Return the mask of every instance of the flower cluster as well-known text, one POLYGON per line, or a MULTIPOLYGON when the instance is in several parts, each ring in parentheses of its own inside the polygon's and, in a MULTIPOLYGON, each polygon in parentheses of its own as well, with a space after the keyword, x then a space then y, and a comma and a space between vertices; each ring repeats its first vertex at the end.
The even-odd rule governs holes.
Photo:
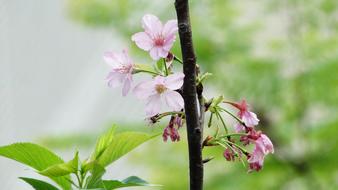
MULTIPOLYGON (((136 64, 131 58, 125 49, 122 53, 110 52, 105 52, 103 58, 112 68, 107 77, 108 86, 113 88, 122 85, 122 95, 125 96, 132 90, 133 94, 139 99, 145 101, 145 113, 148 120, 153 124, 170 115, 170 121, 163 131, 162 137, 165 142, 169 139, 173 142, 180 141, 180 135, 178 131, 183 125, 185 121, 184 105, 184 101, 181 94, 182 90, 184 75, 182 72, 173 72, 174 62, 183 63, 171 51, 176 38, 178 28, 176 20, 169 20, 163 25, 161 21, 154 15, 147 14, 143 17, 142 22, 143 31, 132 35, 131 39, 140 49, 149 52, 150 57, 157 63, 152 66, 145 64, 136 64), (138 73, 144 73, 152 75, 149 80, 140 82, 134 86, 133 81, 133 76, 138 73), (166 112, 162 112, 163 107, 170 108, 166 112)), ((249 171, 257 171, 261 170, 266 155, 274 152, 273 144, 267 136, 260 131, 256 131, 255 128, 259 122, 257 115, 248 109, 248 105, 244 99, 238 103, 225 101, 223 95, 208 101, 204 98, 200 106, 204 106, 204 110, 211 113, 207 127, 217 126, 213 137, 207 136, 203 143, 203 147, 208 146, 221 146, 225 148, 223 155, 227 161, 243 160, 245 155, 249 166, 249 171), (227 113, 238 121, 234 127, 235 133, 230 133, 221 113, 227 113), (230 105, 239 110, 237 114, 233 114, 229 111, 220 105, 224 103, 230 105), (224 134, 221 134, 219 127, 219 121, 224 128, 224 134), (253 151, 246 150, 251 144, 253 147, 253 151), (213 120, 216 116, 218 123, 214 125, 213 120)), ((204 80, 212 74, 208 73, 200 74, 199 70, 197 74, 196 86, 201 87, 204 80)))
MULTIPOLYGON (((177 24, 177 20, 169 20, 163 25, 159 19, 153 15, 147 14, 142 19, 143 32, 138 32, 131 37, 132 41, 141 49, 149 52, 150 57, 157 62, 156 67, 154 68, 148 65, 136 64, 129 55, 126 49, 121 52, 123 53, 111 52, 111 51, 104 53, 103 57, 106 63, 112 67, 107 77, 108 86, 114 88, 122 85, 122 95, 126 96, 133 87, 133 93, 137 98, 146 102, 145 109, 146 117, 151 118, 160 114, 162 106, 165 105, 170 109, 169 112, 178 112, 184 109, 184 102, 179 90, 183 84, 184 74, 181 72, 172 73, 172 64, 175 57, 170 51, 175 41, 178 29, 177 24), (133 85, 133 75, 137 73, 146 73, 151 74, 152 78, 150 80, 141 82, 134 86, 133 85), (163 65, 159 66, 162 62, 163 60, 163 65)), ((177 130, 182 126, 183 121, 182 117, 175 116, 173 120, 170 120, 168 127, 164 129, 163 138, 166 141, 169 135, 172 141, 179 141, 179 135, 177 130)))
POLYGON ((248 106, 245 100, 243 100, 239 103, 224 101, 223 102, 231 105, 239 110, 237 116, 232 114, 229 111, 217 105, 222 101, 223 97, 214 102, 210 104, 212 105, 211 109, 215 113, 220 117, 219 111, 225 111, 239 121, 235 124, 234 129, 237 132, 233 134, 228 134, 219 137, 215 134, 215 138, 209 138, 205 144, 213 145, 214 143, 225 146, 225 150, 223 155, 227 161, 235 161, 237 156, 239 160, 243 159, 242 154, 246 155, 247 161, 249 165, 249 172, 254 171, 258 171, 262 168, 264 161, 265 156, 270 153, 274 153, 274 148, 272 143, 270 139, 264 134, 260 131, 256 131, 254 127, 258 125, 259 121, 256 114, 248 110, 248 106), (255 145, 252 154, 244 148, 249 145, 251 144, 255 145), (243 145, 245 147, 236 144, 236 139, 232 136, 240 136, 239 140, 243 145))
MULTIPOLYGON (((142 82, 135 86, 133 90, 134 93, 139 99, 146 100, 146 115, 150 117, 160 113, 161 105, 164 103, 174 111, 178 111, 182 109, 184 105, 183 98, 176 90, 180 89, 183 84, 184 73, 163 73, 154 71, 152 80, 142 82)), ((170 20, 163 26, 160 20, 156 16, 148 14, 143 17, 142 21, 142 25, 144 32, 135 33, 132 37, 132 41, 134 41, 138 47, 146 51, 148 51, 152 59, 156 61, 162 58, 165 60, 173 56, 170 52, 176 37, 176 33, 178 29, 176 20, 170 20)), ((110 52, 106 52, 104 55, 104 59, 111 67, 111 71, 107 77, 108 85, 111 87, 116 87, 122 84, 122 91, 123 97, 127 95, 131 88, 133 80, 133 74, 134 74, 140 71, 146 72, 146 70, 142 70, 141 65, 136 65, 128 54, 127 50, 123 50, 122 53, 110 52)))

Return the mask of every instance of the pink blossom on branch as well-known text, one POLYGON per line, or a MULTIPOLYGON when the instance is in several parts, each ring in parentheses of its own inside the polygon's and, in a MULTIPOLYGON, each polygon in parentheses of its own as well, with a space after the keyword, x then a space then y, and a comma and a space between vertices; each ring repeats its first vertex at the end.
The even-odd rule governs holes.
POLYGON ((160 76, 156 76, 153 80, 149 81, 142 82, 136 86, 133 90, 136 96, 140 99, 144 99, 147 101, 146 106, 146 115, 149 117, 153 116, 159 113, 161 109, 161 105, 165 102, 167 106, 171 108, 173 112, 174 111, 180 111, 184 106, 184 102, 182 96, 177 92, 175 90, 182 88, 184 75, 183 73, 176 73, 166 77, 160 76))
POLYGON ((170 50, 171 49, 176 38, 176 32, 178 31, 177 20, 170 20, 163 26, 160 20, 156 16, 149 14, 143 16, 142 21, 142 25, 144 32, 137 33, 132 36, 132 41, 134 41, 138 47, 146 51, 149 51, 150 55, 154 60, 158 60, 161 58, 166 58, 170 50))
MULTIPOLYGON (((228 102, 224 102, 227 103, 235 107, 239 110, 238 114, 237 114, 239 118, 243 121, 246 126, 251 128, 257 125, 258 125, 259 121, 256 114, 250 111, 249 112, 248 105, 245 100, 243 100, 239 103, 228 102)), ((238 132, 239 132, 245 129, 245 127, 241 124, 236 124, 235 127, 235 131, 238 132)))
POLYGON ((122 92, 122 96, 126 96, 129 91, 131 87, 132 79, 132 74, 134 67, 133 61, 132 60, 129 56, 127 50, 123 50, 122 53, 110 52, 105 52, 103 57, 106 63, 110 65, 112 69, 106 78, 108 82, 108 86, 114 88, 120 85, 121 84, 123 85, 122 92))
POLYGON ((265 134, 261 134, 259 138, 254 141, 255 145, 255 147, 253 153, 249 156, 248 160, 249 166, 249 172, 253 171, 254 170, 259 171, 263 166, 265 156, 270 153, 274 153, 274 149, 273 145, 271 141, 265 134))

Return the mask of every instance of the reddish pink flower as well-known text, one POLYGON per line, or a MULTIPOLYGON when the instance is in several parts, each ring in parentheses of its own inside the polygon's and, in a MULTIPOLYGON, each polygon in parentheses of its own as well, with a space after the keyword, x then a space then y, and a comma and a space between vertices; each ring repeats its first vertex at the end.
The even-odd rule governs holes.
POLYGON ((178 116, 172 116, 170 121, 168 125, 164 130, 162 136, 165 143, 168 139, 169 136, 172 142, 178 141, 180 140, 180 136, 178 132, 178 130, 183 124, 182 118, 178 116))
POLYGON ((273 145, 271 141, 265 134, 261 134, 259 138, 255 141, 256 147, 254 148, 258 149, 266 155, 270 153, 274 153, 274 149, 273 145))
MULTIPOLYGON (((258 119, 256 114, 250 111, 249 112, 248 105, 245 100, 243 100, 239 103, 227 102, 225 102, 230 104, 238 109, 239 109, 238 116, 244 123, 246 126, 247 127, 251 127, 251 128, 257 125, 258 125, 259 119, 258 119)), ((239 132, 245 129, 245 128, 246 127, 241 124, 236 124, 235 127, 235 131, 238 132, 239 132)))
POLYGON ((172 47, 176 37, 175 33, 178 31, 177 20, 170 20, 163 26, 160 20, 156 16, 148 14, 143 17, 142 22, 142 26, 145 31, 137 33, 132 36, 132 41, 134 41, 138 47, 146 51, 149 51, 150 55, 154 60, 158 60, 161 58, 166 58, 169 52, 172 47))
POLYGON ((159 113, 161 109, 161 105, 164 100, 167 106, 171 108, 174 111, 180 111, 184 106, 184 102, 182 96, 174 90, 180 89, 183 84, 184 73, 176 73, 166 77, 160 76, 156 76, 153 80, 140 83, 134 88, 134 92, 136 96, 140 99, 147 99, 146 110, 146 115, 150 117, 155 115, 159 113))
POLYGON ((134 66, 132 59, 129 56, 127 50, 123 50, 122 53, 109 52, 105 52, 103 57, 106 63, 108 63, 112 68, 106 79, 107 79, 108 83, 109 86, 114 88, 115 87, 120 86, 118 85, 123 84, 122 92, 123 96, 126 96, 129 91, 131 87, 132 79, 132 74, 134 66))
POLYGON ((171 126, 167 126, 164 130, 163 135, 162 133, 163 141, 166 142, 167 142, 168 138, 169 136, 172 142, 178 141, 180 140, 180 136, 177 129, 175 127, 171 126))
POLYGON ((274 150, 273 145, 270 139, 264 134, 260 134, 260 137, 254 141, 255 145, 254 151, 253 152, 249 157, 248 161, 249 165, 249 172, 254 170, 258 171, 262 168, 264 161, 265 156, 270 153, 274 153, 274 150))
POLYGON ((227 161, 235 161, 235 155, 234 151, 229 148, 226 148, 223 154, 223 155, 227 161))
POLYGON ((262 169, 264 163, 264 159, 265 155, 260 151, 255 149, 253 153, 249 156, 248 162, 249 164, 249 172, 252 172, 253 170, 257 171, 261 170, 261 167, 262 169))

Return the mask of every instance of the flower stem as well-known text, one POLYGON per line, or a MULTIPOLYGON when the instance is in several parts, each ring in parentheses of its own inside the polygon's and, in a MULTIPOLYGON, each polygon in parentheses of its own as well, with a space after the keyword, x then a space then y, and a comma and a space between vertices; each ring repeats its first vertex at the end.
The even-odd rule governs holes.
POLYGON ((149 73, 155 75, 162 75, 159 73, 147 70, 143 70, 139 69, 137 70, 139 74, 141 72, 145 73, 149 73))
POLYGON ((223 135, 218 137, 218 138, 222 138, 234 136, 242 136, 247 134, 243 133, 228 133, 230 134, 223 135))
POLYGON ((226 135, 228 133, 228 129, 225 123, 225 122, 222 117, 218 111, 215 112, 215 113, 219 120, 221 121, 224 128, 226 135))
POLYGON ((227 113, 235 119, 241 124, 245 126, 245 123, 239 118, 232 113, 225 109, 221 107, 217 107, 222 111, 223 111, 227 113))
POLYGON ((177 57, 175 56, 174 55, 174 60, 182 64, 183 64, 183 61, 177 57))
POLYGON ((163 60, 163 61, 165 69, 165 76, 168 76, 169 74, 169 73, 165 59, 164 57, 163 60))

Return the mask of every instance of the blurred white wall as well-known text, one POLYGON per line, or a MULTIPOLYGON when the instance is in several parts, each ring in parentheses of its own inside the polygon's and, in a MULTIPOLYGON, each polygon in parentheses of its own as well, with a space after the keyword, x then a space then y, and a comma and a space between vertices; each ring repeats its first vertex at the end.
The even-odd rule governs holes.
MULTIPOLYGON (((67 17, 65 1, 40 0, 0 0, 0 131, 0 146, 18 141, 32 141, 38 137, 45 135, 58 134, 68 134, 80 131, 86 131, 103 130, 103 126, 110 121, 119 122, 126 122, 132 119, 142 120, 144 115, 138 111, 143 103, 137 102, 134 98, 122 99, 120 89, 113 90, 108 88, 104 80, 109 68, 102 60, 102 53, 106 50, 120 50, 120 43, 112 30, 96 29, 91 29, 73 22, 67 17)), ((1 189, 8 190, 19 190, 31 189, 30 187, 17 179, 17 177, 34 175, 31 169, 4 158, 0 158, 0 175, 1 189)))

